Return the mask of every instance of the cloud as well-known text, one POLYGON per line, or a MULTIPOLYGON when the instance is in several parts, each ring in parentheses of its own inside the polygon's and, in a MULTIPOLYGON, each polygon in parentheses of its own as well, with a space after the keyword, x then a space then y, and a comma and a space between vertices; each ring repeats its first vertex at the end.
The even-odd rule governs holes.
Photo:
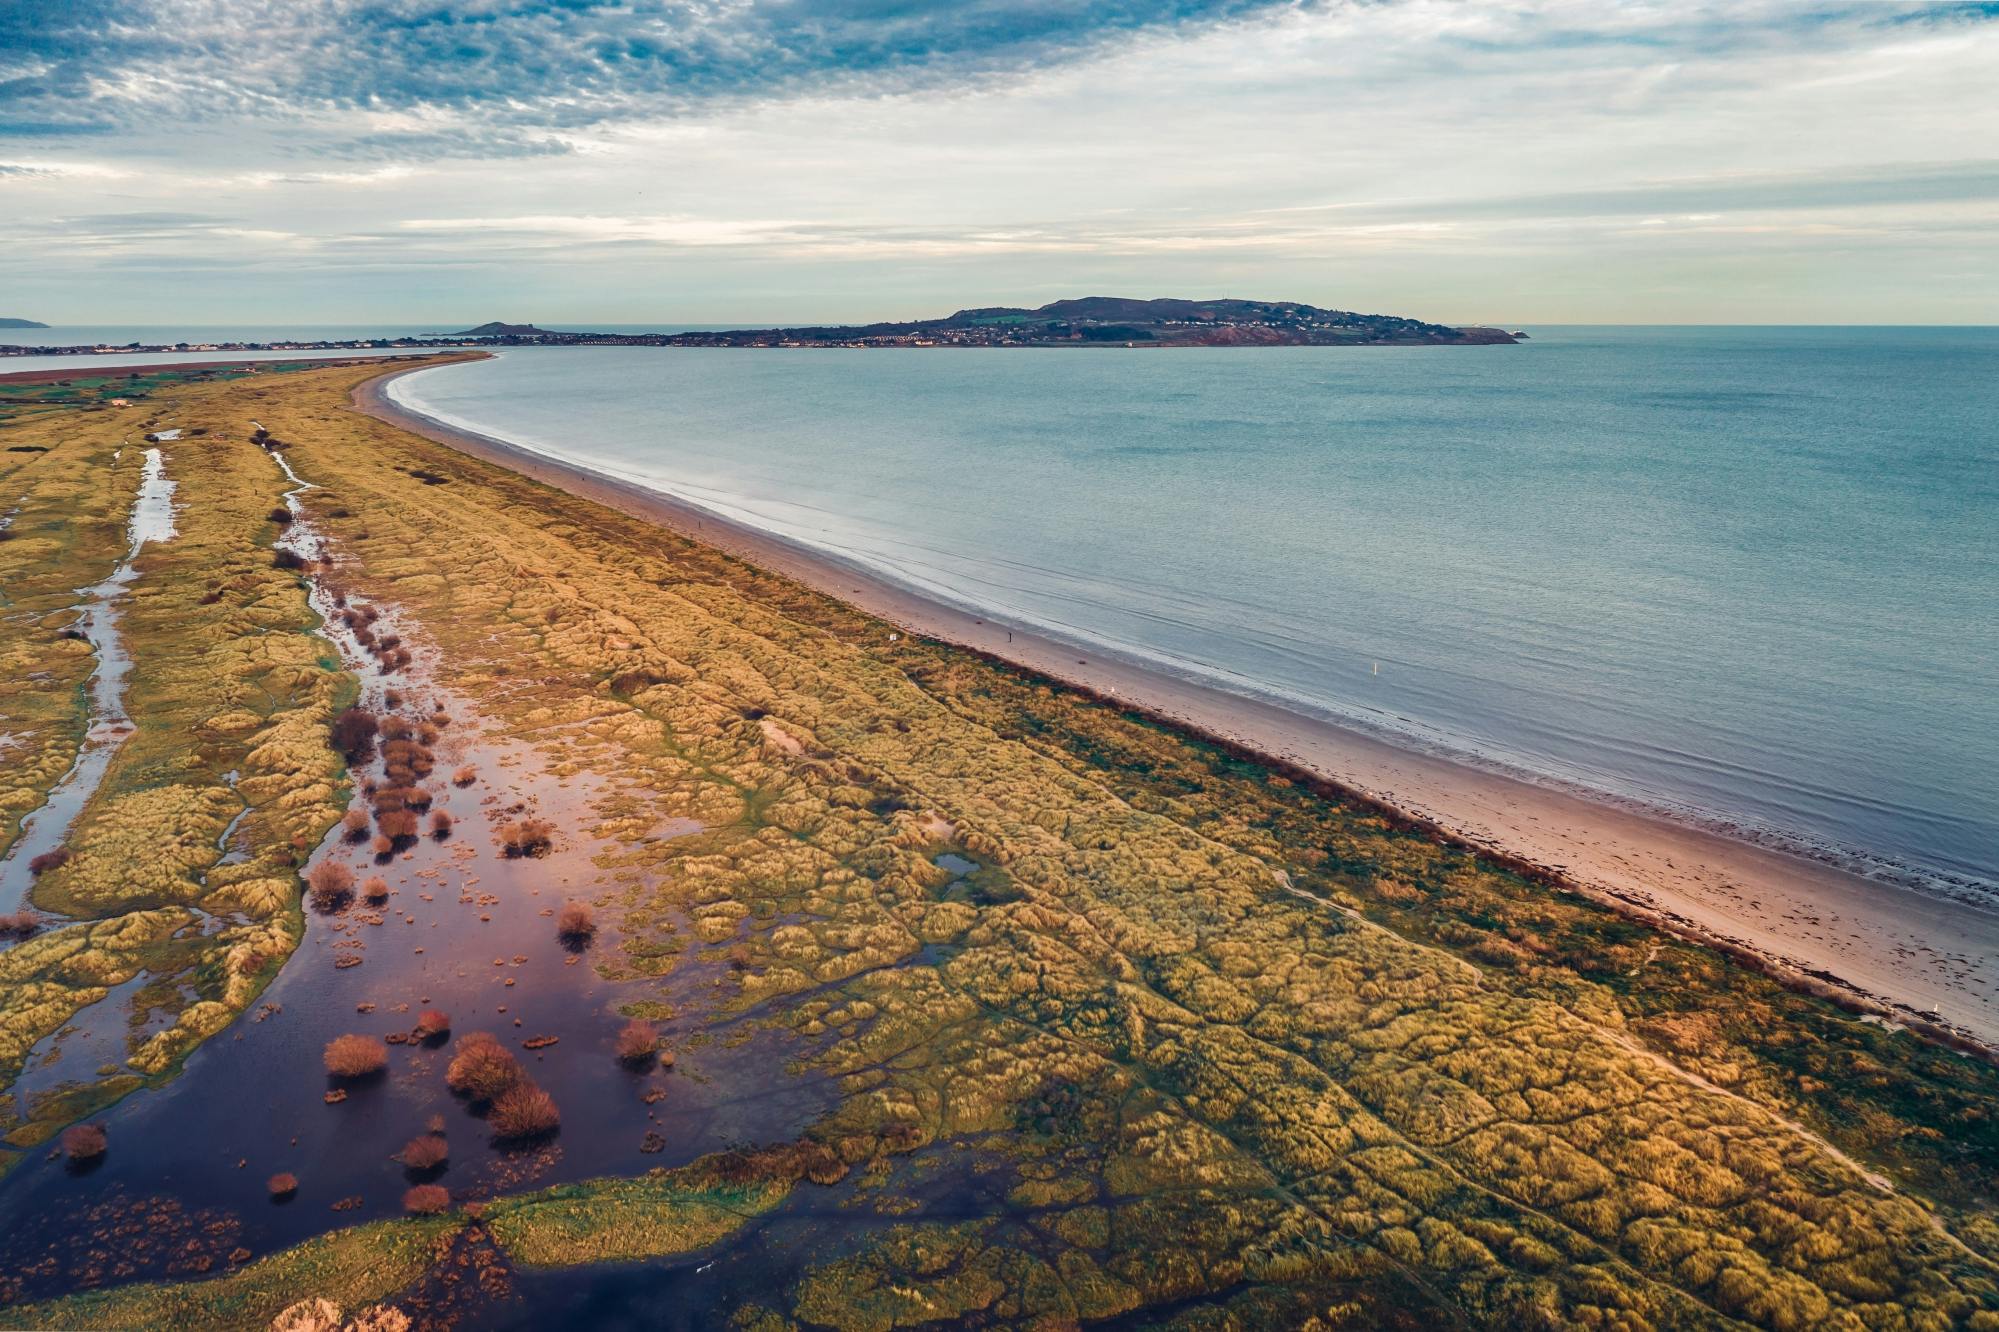
POLYGON ((1126 33, 1204 25, 1286 6, 1288 0, 890 0, 796 0, 767 4, 679 0, 294 0, 68 0, 57 6, 0 2, 0 133, 55 135, 112 132, 168 114, 192 121, 408 110, 451 119, 454 131, 361 133, 344 147, 352 155, 530 156, 566 151, 543 131, 638 115, 673 115, 716 104, 826 87, 895 89, 969 79, 1075 55, 1126 33))

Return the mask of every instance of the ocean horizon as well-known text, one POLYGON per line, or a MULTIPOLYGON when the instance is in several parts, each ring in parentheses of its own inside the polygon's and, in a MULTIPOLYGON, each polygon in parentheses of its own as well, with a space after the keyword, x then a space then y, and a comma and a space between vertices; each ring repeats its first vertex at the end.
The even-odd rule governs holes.
POLYGON ((692 356, 651 349, 531 349, 400 378, 389 392, 411 410, 650 487, 882 575, 919 593, 1214 686, 1466 761, 1663 813, 1987 907, 1999 904, 1999 708, 1982 682, 1999 645, 1990 423, 1999 404, 1999 331, 1976 328, 1571 326, 1537 329, 1521 348, 1018 351, 984 356, 782 351, 692 356))

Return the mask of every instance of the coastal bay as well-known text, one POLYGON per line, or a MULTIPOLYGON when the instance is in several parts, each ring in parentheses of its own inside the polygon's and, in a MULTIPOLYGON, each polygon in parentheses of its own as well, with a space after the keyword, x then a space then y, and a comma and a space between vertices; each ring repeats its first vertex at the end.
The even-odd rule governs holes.
MULTIPOLYGON (((258 1326, 315 1297, 497 1327, 620 1298, 606 1270, 657 1275, 635 1298, 857 1329, 924 1308, 967 1317, 1084 1321, 1193 1306, 1276 1327, 1336 1305, 1367 1324, 1572 1322, 1604 1307, 1648 1325, 1884 1323, 1917 1308, 1983 1309, 1993 1067, 1877 1025, 1234 748, 1051 678, 921 636, 660 525, 348 410, 349 395, 389 367, 362 366, 156 387, 132 416, 83 410, 48 453, 13 455, 16 480, 90 473, 132 427, 184 430, 161 447, 185 538, 141 560, 134 594, 150 605, 163 561, 205 561, 180 603, 132 620, 133 714, 148 753, 172 752, 148 680, 173 679, 176 714, 200 717, 231 674, 186 672, 240 616, 322 625, 323 647, 278 663, 299 704, 282 718, 292 776, 259 779, 261 818, 228 856, 226 748, 180 771, 196 805, 124 805, 128 818, 161 818, 186 867, 153 885, 205 912, 257 900, 280 928, 251 970, 265 1007, 186 1026, 195 1051, 95 1117, 110 1147, 95 1170, 21 1153, 0 1186, 14 1273, 8 1318, 24 1326, 258 1326), (490 1140, 487 1116, 445 1087, 448 1059, 485 1027, 563 1109, 562 1128, 528 1144, 490 1140), (401 811, 368 793, 425 750, 417 785, 456 826, 373 854, 345 825, 401 811), (411 1176, 386 1149, 433 1114, 451 1141, 441 1212, 396 1218, 411 1176), (319 1042, 332 1033, 393 1038, 381 1076, 319 1075, 319 1042), (651 1024, 675 1063, 633 1072, 610 1049, 627 1020, 651 1024), (354 699, 392 728, 381 756, 332 747, 354 699), (162 1240, 99 1259, 94 1230, 143 1218, 162 1240), (576 950, 553 948, 559 905, 597 913, 576 950), (278 810, 328 832, 288 865, 278 810), (1681 1264, 1661 1224, 1728 1258, 1719 1266, 1681 1264), (449 1037, 407 1039, 423 1005, 449 1003, 449 1037), (240 498, 216 512, 199 462, 227 467, 240 498), (1831 1227, 1846 1256, 1809 1260, 1797 1237, 1831 1227), (269 1171, 291 1171, 297 1203, 254 1196, 269 1171), (235 1106, 227 1139, 214 1135, 215 1097, 235 1106)), ((93 955, 78 942, 159 909, 123 899, 91 842, 37 888, 77 909, 0 957, 8 967, 93 955)), ((31 546, 0 552, 32 563, 62 529, 38 509, 31 546)))

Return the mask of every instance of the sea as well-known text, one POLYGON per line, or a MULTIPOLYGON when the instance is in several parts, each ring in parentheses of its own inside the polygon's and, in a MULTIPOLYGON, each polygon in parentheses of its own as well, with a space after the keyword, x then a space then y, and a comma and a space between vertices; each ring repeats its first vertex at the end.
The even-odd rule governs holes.
MULTIPOLYGON (((389 392, 411 410, 642 484, 864 568, 929 596, 1199 682, 1466 761, 1832 859, 1881 878, 1999 907, 1999 328, 1533 327, 1522 345, 1453 348, 946 350, 519 349, 398 379, 389 392)), ((433 332, 437 329, 264 330, 261 338, 433 332)))

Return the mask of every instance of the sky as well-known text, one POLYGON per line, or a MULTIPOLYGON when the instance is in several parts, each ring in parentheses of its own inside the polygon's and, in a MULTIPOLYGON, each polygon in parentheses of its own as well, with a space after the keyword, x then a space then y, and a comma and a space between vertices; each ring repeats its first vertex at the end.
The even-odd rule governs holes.
POLYGON ((459 0, 0 0, 0 314, 58 323, 743 323, 871 320, 1088 295, 1256 297, 1462 323, 1999 323, 1999 4, 1369 0, 459 0))

